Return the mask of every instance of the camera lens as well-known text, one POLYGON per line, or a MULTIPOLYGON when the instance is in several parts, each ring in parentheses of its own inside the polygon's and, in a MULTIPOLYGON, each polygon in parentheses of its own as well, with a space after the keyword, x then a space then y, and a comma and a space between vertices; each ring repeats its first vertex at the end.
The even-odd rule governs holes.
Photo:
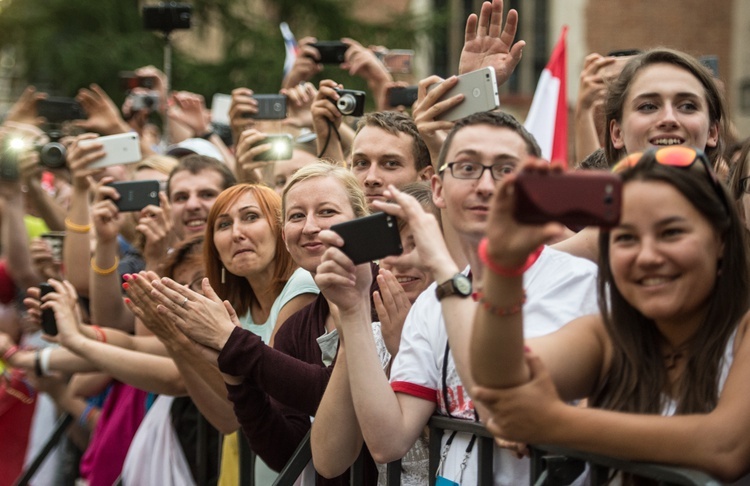
POLYGON ((43 166, 53 169, 64 167, 66 160, 66 150, 65 146, 57 142, 50 142, 41 147, 40 152, 40 161, 43 166))
POLYGON ((345 94, 339 98, 336 104, 338 109, 342 114, 346 115, 350 115, 355 111, 357 104, 356 100, 353 95, 349 94, 345 94))

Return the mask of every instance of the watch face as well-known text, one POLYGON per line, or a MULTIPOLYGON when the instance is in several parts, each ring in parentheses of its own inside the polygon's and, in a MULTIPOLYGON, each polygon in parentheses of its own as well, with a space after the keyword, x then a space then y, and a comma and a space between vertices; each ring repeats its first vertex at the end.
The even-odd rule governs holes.
POLYGON ((456 289, 460 294, 465 295, 470 295, 472 288, 471 281, 465 276, 461 275, 454 278, 454 284, 456 289))

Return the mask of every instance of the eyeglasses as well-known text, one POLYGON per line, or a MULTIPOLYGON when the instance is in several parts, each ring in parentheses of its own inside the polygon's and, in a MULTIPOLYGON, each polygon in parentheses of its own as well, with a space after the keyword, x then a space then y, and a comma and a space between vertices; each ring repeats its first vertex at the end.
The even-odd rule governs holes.
POLYGON ((685 169, 689 169, 697 161, 702 164, 712 183, 713 188, 724 206, 725 210, 729 213, 729 209, 722 185, 717 176, 704 152, 690 147, 680 146, 673 146, 654 149, 650 149, 645 152, 639 152, 630 154, 621 160, 613 167, 612 172, 618 173, 634 167, 640 163, 646 156, 652 154, 656 162, 662 165, 685 169))
POLYGON ((459 179, 467 179, 476 180, 481 178, 486 170, 489 170, 494 180, 499 181, 506 175, 511 173, 515 170, 515 166, 507 162, 498 162, 489 166, 486 166, 478 162, 472 161, 463 161, 459 162, 452 162, 444 164, 438 172, 442 172, 449 167, 452 177, 459 179))

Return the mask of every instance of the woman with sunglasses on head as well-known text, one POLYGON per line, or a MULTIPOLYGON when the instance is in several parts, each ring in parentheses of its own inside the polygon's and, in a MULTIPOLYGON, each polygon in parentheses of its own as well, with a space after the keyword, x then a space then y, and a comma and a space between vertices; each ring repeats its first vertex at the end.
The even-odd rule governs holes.
POLYGON ((742 145, 736 160, 733 166, 731 175, 728 184, 731 195, 736 205, 740 215, 746 228, 750 231, 750 139, 742 145))
MULTIPOLYGON (((742 227, 738 214, 702 152, 685 147, 667 147, 629 156, 616 168, 623 180, 622 214, 618 226, 600 232, 599 295, 600 314, 576 319, 555 333, 523 342, 522 275, 535 248, 563 230, 557 222, 535 227, 518 223, 512 218, 514 175, 505 178, 492 203, 484 259, 489 271, 485 273, 480 306, 475 317, 471 359, 472 374, 480 386, 472 390, 472 396, 492 410, 487 426, 497 437, 535 444, 554 444, 630 460, 654 462, 699 469, 724 480, 749 484, 750 452, 750 394, 750 361, 748 265, 742 227), (571 406, 565 402, 588 397, 590 409, 571 406)), ((555 170, 533 160, 525 168, 541 171, 555 170)))

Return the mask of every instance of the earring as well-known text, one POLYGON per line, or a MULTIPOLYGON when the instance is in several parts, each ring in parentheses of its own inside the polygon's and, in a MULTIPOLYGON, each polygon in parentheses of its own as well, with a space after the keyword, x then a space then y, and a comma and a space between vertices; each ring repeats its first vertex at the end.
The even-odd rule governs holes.
POLYGON ((226 283, 226 271, 224 266, 222 266, 221 271, 221 283, 224 284, 226 283))

